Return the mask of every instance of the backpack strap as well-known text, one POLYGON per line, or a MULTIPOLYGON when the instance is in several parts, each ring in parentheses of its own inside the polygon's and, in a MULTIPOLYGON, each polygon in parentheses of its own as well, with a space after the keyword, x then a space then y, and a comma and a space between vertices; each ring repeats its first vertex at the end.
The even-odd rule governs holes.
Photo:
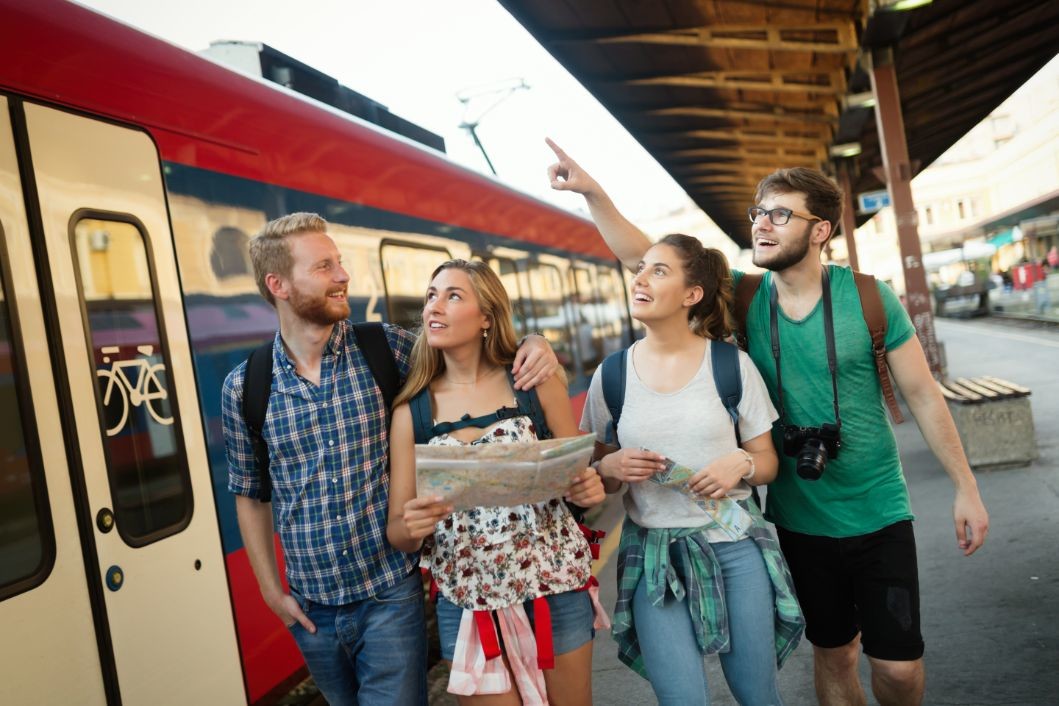
POLYGON ((409 399, 408 403, 412 417, 415 444, 427 444, 433 435, 433 421, 429 388, 425 388, 409 399))
POLYGON ((394 399, 395 399, 400 387, 400 375, 391 349, 388 342, 383 324, 375 322, 363 322, 352 325, 358 345, 362 351, 376 384, 382 393, 388 421, 394 399))
POLYGON ((601 384, 605 402, 611 416, 611 422, 606 435, 606 444, 614 446, 620 446, 617 434, 617 427, 621 414, 625 396, 628 348, 609 354, 604 360, 602 364, 601 384))
POLYGON ((759 274, 744 273, 737 284, 734 293, 733 315, 735 326, 734 335, 738 346, 744 350, 748 350, 748 342, 746 330, 747 316, 752 300, 763 280, 763 275, 759 274))
POLYGON ((738 349, 735 345, 721 340, 712 340, 710 344, 712 369, 714 381, 718 394, 735 427, 738 444, 739 438, 739 429, 738 425, 739 415, 738 406, 741 400, 742 390, 738 349))
POLYGON ((506 370, 509 382, 514 389, 519 413, 530 417, 535 427, 536 435, 539 440, 550 439, 554 436, 549 427, 536 389, 520 390, 514 388, 515 381, 510 366, 506 370))
POLYGON ((247 360, 244 378, 242 401, 242 412, 252 445, 256 469, 258 473, 260 491, 258 497, 261 502, 266 503, 271 501, 271 482, 269 470, 270 462, 268 446, 262 435, 272 384, 273 351, 274 339, 253 350, 247 360))
POLYGON ((853 272, 861 304, 862 314, 872 341, 872 350, 875 361, 877 374, 887 406, 895 424, 901 424, 904 420, 897 403, 887 364, 885 342, 888 326, 885 312, 875 277, 869 274, 853 272))

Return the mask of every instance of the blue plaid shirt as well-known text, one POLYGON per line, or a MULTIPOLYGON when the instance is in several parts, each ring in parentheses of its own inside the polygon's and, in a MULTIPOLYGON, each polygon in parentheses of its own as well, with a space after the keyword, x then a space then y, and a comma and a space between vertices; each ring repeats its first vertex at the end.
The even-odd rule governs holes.
MULTIPOLYGON (((319 387, 298 376, 277 332, 273 348, 272 390, 262 435, 269 448, 273 514, 284 551, 288 582, 305 597, 325 605, 342 605, 377 594, 410 574, 418 557, 392 549, 386 539, 389 484, 388 463, 388 432, 383 400, 348 320, 337 323, 325 347, 321 363, 319 387)), ((248 432, 242 413, 242 397, 246 365, 245 361, 228 374, 222 390, 222 417, 229 469, 229 491, 249 497, 259 498, 260 485, 248 432)), ((398 327, 386 325, 386 334, 402 377, 407 375, 414 336, 398 327)))

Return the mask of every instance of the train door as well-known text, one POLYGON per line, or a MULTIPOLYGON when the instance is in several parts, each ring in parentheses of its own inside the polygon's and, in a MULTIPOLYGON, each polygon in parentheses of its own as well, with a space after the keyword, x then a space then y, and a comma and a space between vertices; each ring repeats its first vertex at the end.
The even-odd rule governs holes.
POLYGON ((147 134, 26 102, 24 109, 22 168, 35 189, 41 241, 35 249, 43 288, 55 292, 51 304, 45 303, 63 421, 61 433, 73 450, 71 472, 80 520, 103 673, 111 680, 108 697, 129 704, 243 703, 245 698, 190 354, 157 150, 147 134))
POLYGON ((0 653, 4 676, 0 681, 0 704, 56 703, 103 704, 105 699, 89 594, 81 553, 66 457, 58 440, 61 427, 33 261, 7 99, 0 95, 0 417, 4 420, 0 427, 0 625, 4 625, 0 653))

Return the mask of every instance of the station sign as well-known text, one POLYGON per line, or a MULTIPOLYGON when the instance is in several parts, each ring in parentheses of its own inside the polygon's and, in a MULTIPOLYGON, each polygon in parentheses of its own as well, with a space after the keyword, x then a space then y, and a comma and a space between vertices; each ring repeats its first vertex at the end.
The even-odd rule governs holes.
POLYGON ((860 213, 874 213, 891 205, 891 200, 888 190, 882 190, 865 192, 858 194, 858 205, 860 213))

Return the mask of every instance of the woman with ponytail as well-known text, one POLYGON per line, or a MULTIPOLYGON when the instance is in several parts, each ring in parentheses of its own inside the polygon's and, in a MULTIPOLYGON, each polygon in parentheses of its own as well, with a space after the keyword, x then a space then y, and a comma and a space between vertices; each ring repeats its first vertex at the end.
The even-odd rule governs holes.
POLYGON ((625 393, 616 430, 604 395, 602 367, 595 371, 580 428, 595 433, 602 446, 617 441, 622 448, 595 461, 608 493, 625 490, 626 517, 619 552, 618 596, 613 629, 622 661, 649 680, 661 705, 709 704, 703 655, 718 653, 730 690, 741 705, 780 704, 777 670, 799 641, 804 625, 782 555, 751 496, 751 486, 773 481, 779 467, 770 432, 777 415, 759 373, 743 351, 737 352, 742 389, 736 429, 715 387, 710 349, 731 335, 732 277, 723 254, 688 236, 674 233, 650 248, 638 266, 631 288, 633 317, 644 324, 647 336, 626 351, 625 393), (657 482, 673 469, 670 460, 694 470, 684 489, 657 482))

